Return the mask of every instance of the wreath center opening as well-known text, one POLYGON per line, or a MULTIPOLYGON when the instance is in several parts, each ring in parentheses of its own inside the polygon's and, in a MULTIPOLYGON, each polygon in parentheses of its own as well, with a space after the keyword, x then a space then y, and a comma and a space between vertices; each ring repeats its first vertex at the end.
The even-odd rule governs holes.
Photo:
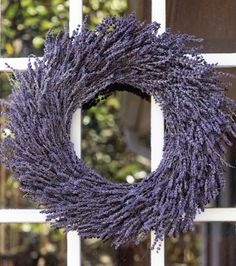
MULTIPOLYGON (((135 88, 136 94, 127 91, 132 88, 126 85, 122 86, 113 85, 107 88, 105 94, 100 94, 89 102, 83 105, 81 113, 81 157, 88 165, 96 170, 100 174, 115 183, 127 183, 132 184, 140 181, 151 172, 150 156, 150 97, 139 92, 135 88)), ((80 118, 80 111, 77 110, 73 115, 72 124, 72 132, 80 132, 79 122, 80 118)), ((71 138, 78 156, 80 156, 80 144, 79 137, 80 133, 75 133, 71 138)))

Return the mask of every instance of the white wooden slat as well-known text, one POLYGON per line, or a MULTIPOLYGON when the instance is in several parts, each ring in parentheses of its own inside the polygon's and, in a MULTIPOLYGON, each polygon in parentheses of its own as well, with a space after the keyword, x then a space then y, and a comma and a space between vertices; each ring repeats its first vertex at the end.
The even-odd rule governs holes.
MULTIPOLYGON (((0 223, 46 223, 46 215, 39 212, 43 210, 37 209, 0 209, 0 223)), ((204 212, 196 216, 195 222, 236 222, 236 208, 206 208, 204 212)))
MULTIPOLYGON (((77 232, 72 231, 67 234, 67 266, 80 266, 82 262, 81 255, 81 240, 77 232)), ((70 35, 72 35, 73 31, 78 27, 78 23, 80 25, 82 24, 83 16, 83 11, 82 13, 83 5, 83 1, 81 0, 70 0, 69 3, 69 27, 70 35)), ((78 157, 81 157, 81 110, 79 109, 77 110, 76 110, 72 117, 71 129, 70 136, 71 140, 74 145, 74 148, 76 153, 78 157)))
MULTIPOLYGON (((207 54, 202 54, 202 55, 207 62, 210 63, 215 64, 213 63, 218 63, 217 68, 231 68, 236 67, 236 53, 205 53, 207 54)), ((0 71, 9 71, 9 69, 6 65, 5 63, 6 63, 15 69, 21 70, 25 70, 27 67, 28 62, 28 58, 24 57, 20 58, 0 58, 0 71)), ((31 58, 31 59, 32 64, 35 60, 36 59, 31 58)), ((160 33, 164 31, 162 26, 160 33)))
MULTIPOLYGON (((164 120, 162 112, 158 104, 154 102, 156 101, 152 98, 151 103, 151 159, 152 157, 151 163, 151 167, 152 171, 156 169, 162 157, 162 150, 164 143, 164 120)), ((155 266, 156 265, 160 266, 164 266, 164 240, 163 240, 161 248, 159 252, 157 254, 156 250, 152 250, 151 253, 151 266, 155 266)), ((151 245, 154 241, 155 236, 154 232, 151 232, 151 245)))
POLYGON ((204 212, 196 216, 195 222, 236 222, 236 208, 206 208, 204 212))
MULTIPOLYGON (((161 160, 163 151, 164 137, 164 118, 161 110, 158 104, 157 105, 152 97, 151 104, 151 159, 151 165, 152 171, 157 168, 161 160)), ((161 28, 159 30, 159 34, 165 32, 166 26, 166 0, 152 0, 152 12, 151 10, 152 21, 156 21, 161 24, 161 28)), ((151 250, 151 266, 164 266, 165 264, 164 259, 165 255, 164 248, 164 240, 163 242, 160 250, 157 254, 156 250, 151 250)), ((151 232, 151 245, 153 244, 155 236, 154 232, 151 232)))
POLYGON ((78 157, 81 157, 81 148, 80 150, 81 144, 81 110, 79 109, 77 109, 73 115, 72 118, 71 126, 71 130, 70 135, 71 141, 74 145, 74 149, 78 157))
MULTIPOLYGON (((7 67, 6 63, 14 69, 20 70, 24 70, 27 69, 27 65, 29 61, 29 59, 27 57, 24 57, 20 58, 0 58, 0 71, 12 71, 7 67)), ((33 65, 33 62, 36 60, 32 58, 31 58, 30 62, 31 61, 33 65)))
POLYGON ((151 15, 152 21, 155 21, 161 24, 161 28, 159 30, 159 34, 165 32, 166 28, 166 1, 164 0, 152 0, 151 7, 151 15))
POLYGON ((0 209, 0 223, 45 223, 46 221, 46 215, 41 213, 39 209, 0 209))
POLYGON ((202 55, 207 62, 210 63, 215 64, 216 62, 218 63, 217 68, 227 68, 236 67, 236 53, 205 53, 207 54, 202 54, 202 55))

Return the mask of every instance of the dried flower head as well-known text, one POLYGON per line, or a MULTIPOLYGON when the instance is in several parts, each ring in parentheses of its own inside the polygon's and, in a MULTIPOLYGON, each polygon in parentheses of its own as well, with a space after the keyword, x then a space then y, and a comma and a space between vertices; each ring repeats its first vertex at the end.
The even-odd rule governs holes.
POLYGON ((236 136, 236 125, 232 117, 236 108, 235 103, 224 95, 226 84, 219 79, 223 74, 217 71, 214 66, 209 64, 199 55, 200 39, 184 34, 173 34, 170 30, 158 36, 159 23, 148 24, 136 21, 133 15, 126 18, 111 17, 106 19, 94 30, 89 30, 85 24, 70 37, 68 31, 60 32, 55 38, 51 32, 46 36, 44 55, 41 60, 37 59, 34 68, 29 60, 27 71, 14 71, 16 81, 7 106, 7 122, 4 127, 14 134, 7 135, 1 142, 1 161, 13 172, 23 191, 29 195, 31 199, 45 206, 48 221, 53 221, 52 226, 56 228, 65 228, 66 231, 75 230, 83 237, 98 237, 104 240, 110 240, 117 247, 127 242, 139 243, 153 229, 156 235, 155 244, 161 241, 165 233, 171 236, 193 229, 196 212, 204 211, 204 206, 218 195, 224 184, 222 157, 224 153, 224 143, 230 144, 229 134, 236 136), (143 97, 150 95, 159 103, 163 111, 166 125, 165 140, 162 160, 158 168, 137 184, 115 184, 97 173, 76 156, 70 137, 71 117, 77 108, 87 108, 96 103, 99 96, 107 97, 116 90, 127 90, 143 97))

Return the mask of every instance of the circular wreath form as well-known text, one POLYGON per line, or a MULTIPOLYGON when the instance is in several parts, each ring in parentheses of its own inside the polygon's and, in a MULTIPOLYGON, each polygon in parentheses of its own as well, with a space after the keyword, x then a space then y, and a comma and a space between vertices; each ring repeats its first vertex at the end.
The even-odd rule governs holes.
POLYGON ((137 22, 134 16, 123 18, 112 17, 104 20, 95 30, 89 30, 85 24, 70 37, 67 30, 60 32, 55 38, 51 32, 46 36, 44 55, 42 59, 36 59, 34 68, 29 60, 27 71, 22 72, 14 70, 15 79, 13 91, 8 102, 4 102, 7 110, 4 114, 8 119, 4 127, 13 133, 2 140, 1 151, 1 159, 8 168, 12 170, 22 189, 31 199, 46 207, 44 212, 54 228, 65 228, 66 231, 75 230, 83 237, 98 237, 104 240, 111 240, 116 247, 128 242, 139 243, 151 229, 155 231, 155 244, 159 243, 164 234, 171 236, 194 229, 193 221, 197 213, 204 210, 204 206, 217 196, 224 183, 222 157, 225 151, 224 143, 230 145, 230 135, 236 136, 236 127, 233 117, 236 108, 234 102, 225 96, 226 83, 219 79, 223 74, 215 70, 214 65, 208 64, 198 53, 201 47, 197 45, 201 40, 185 34, 174 34, 169 31, 157 36, 159 24, 155 23, 149 24, 137 22), (152 172, 139 183, 131 185, 113 183, 97 173, 77 157, 70 139, 71 122, 73 113, 79 108, 87 108, 95 104, 100 96, 107 97, 116 90, 127 90, 143 97, 152 96, 160 105, 164 115, 166 128, 164 142, 163 157, 157 169, 152 172))

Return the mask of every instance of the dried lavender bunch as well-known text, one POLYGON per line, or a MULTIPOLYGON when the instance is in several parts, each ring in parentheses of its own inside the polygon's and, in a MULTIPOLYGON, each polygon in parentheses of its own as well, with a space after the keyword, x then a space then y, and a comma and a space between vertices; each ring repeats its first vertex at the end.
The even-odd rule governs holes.
POLYGON ((225 96, 226 84, 220 79, 223 74, 215 70, 214 66, 207 63, 199 54, 199 39, 185 34, 173 34, 170 30, 158 36, 159 23, 148 24, 136 21, 133 15, 126 18, 109 17, 102 22, 96 29, 91 31, 87 28, 86 23, 70 37, 67 30, 60 32, 55 38, 51 32, 46 36, 44 55, 42 60, 37 59, 34 68, 29 59, 28 70, 21 72, 14 70, 15 81, 9 102, 2 103, 7 107, 7 112, 3 114, 8 120, 3 128, 7 128, 15 135, 5 137, 1 143, 1 160, 14 174, 22 189, 33 200, 45 206, 48 221, 52 221, 52 228, 63 228, 67 231, 75 230, 83 237, 98 237, 104 240, 110 240, 117 247, 127 242, 139 243, 150 230, 155 230, 155 244, 160 243, 164 234, 177 237, 180 232, 192 230, 194 226, 193 221, 197 213, 204 210, 204 206, 218 195, 224 184, 222 159, 225 151, 224 143, 230 145, 229 135, 236 137, 236 126, 233 117, 236 107, 234 102, 225 96), (71 117, 77 108, 87 108, 96 103, 99 96, 108 96, 117 89, 130 91, 144 97, 149 94, 159 103, 163 111, 166 124, 165 141, 162 160, 158 168, 137 184, 130 185, 113 183, 97 173, 76 156, 70 137, 71 117))

